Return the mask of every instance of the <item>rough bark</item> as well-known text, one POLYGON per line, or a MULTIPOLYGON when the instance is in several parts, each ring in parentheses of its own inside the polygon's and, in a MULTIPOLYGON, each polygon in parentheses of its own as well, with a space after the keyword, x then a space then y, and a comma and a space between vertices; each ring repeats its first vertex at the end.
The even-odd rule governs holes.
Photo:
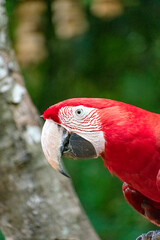
POLYGON ((40 147, 41 124, 36 110, 32 103, 25 87, 15 59, 7 40, 7 18, 4 5, 6 1, 0 0, 0 227, 7 240, 38 240, 72 240, 98 240, 98 237, 92 228, 80 205, 78 200, 72 188, 70 180, 53 171, 46 161, 40 147))

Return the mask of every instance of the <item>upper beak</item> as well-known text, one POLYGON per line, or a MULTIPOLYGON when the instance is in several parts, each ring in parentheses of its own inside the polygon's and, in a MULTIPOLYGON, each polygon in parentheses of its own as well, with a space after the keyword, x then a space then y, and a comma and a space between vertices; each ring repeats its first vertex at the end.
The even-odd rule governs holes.
POLYGON ((47 119, 44 125, 42 130, 42 134, 41 138, 42 148, 46 157, 48 161, 54 169, 66 176, 69 177, 69 176, 64 169, 61 159, 62 156, 65 156, 69 158, 76 159, 85 159, 90 158, 97 157, 96 151, 92 144, 88 141, 75 133, 70 133, 64 128, 59 125, 53 121, 49 119, 47 119))
POLYGON ((64 139, 66 139, 67 133, 67 131, 63 128, 61 127, 53 121, 49 119, 48 118, 45 122, 42 130, 41 141, 43 151, 48 161, 54 169, 60 172, 64 175, 68 177, 69 177, 64 168, 61 161, 61 153, 64 139))

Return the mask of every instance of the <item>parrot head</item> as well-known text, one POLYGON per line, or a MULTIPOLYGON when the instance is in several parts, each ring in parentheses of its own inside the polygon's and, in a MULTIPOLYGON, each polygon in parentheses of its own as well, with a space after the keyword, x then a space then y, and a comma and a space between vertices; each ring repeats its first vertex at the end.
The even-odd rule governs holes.
POLYGON ((61 157, 65 156, 72 159, 83 159, 96 158, 100 155, 110 172, 115 174, 124 182, 123 187, 123 193, 126 199, 133 207, 136 210, 143 215, 153 223, 160 226, 160 139, 160 115, 155 113, 150 112, 128 104, 108 99, 86 98, 67 99, 50 107, 44 112, 43 117, 46 121, 43 127, 41 138, 42 147, 45 155, 48 161, 54 169, 67 176, 62 164, 61 157))
POLYGON ((61 157, 65 156, 72 159, 83 159, 96 158, 102 154, 103 154, 105 147, 105 142, 103 130, 103 125, 101 121, 102 109, 113 105, 114 101, 105 99, 102 102, 102 99, 84 98, 77 98, 75 99, 69 99, 56 104, 50 107, 46 110, 42 116, 46 120, 42 131, 42 135, 41 140, 44 153, 48 161, 52 166, 56 170, 60 171, 62 174, 67 175, 64 170, 63 165, 62 167, 61 157))

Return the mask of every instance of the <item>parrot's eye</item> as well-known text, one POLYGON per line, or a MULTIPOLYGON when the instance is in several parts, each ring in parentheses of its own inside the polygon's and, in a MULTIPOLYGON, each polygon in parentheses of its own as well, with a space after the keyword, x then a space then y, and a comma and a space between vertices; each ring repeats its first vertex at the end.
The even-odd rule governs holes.
POLYGON ((77 109, 75 112, 76 115, 78 116, 82 116, 83 112, 83 109, 77 109))

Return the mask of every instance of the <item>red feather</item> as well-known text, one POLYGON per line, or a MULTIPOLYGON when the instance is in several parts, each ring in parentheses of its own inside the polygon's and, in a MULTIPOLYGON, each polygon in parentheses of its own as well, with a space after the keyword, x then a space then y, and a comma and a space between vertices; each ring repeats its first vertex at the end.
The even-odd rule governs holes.
POLYGON ((61 124, 58 114, 60 108, 67 106, 77 106, 82 105, 88 107, 97 108, 105 140, 105 150, 101 155, 106 165, 111 173, 115 173, 122 181, 126 182, 123 188, 123 192, 127 201, 138 211, 143 214, 152 222, 160 226, 160 115, 155 113, 150 112, 128 104, 107 99, 81 98, 77 98, 75 99, 68 99, 52 106, 45 111, 43 115, 45 119, 50 118, 59 124, 61 124))
POLYGON ((160 168, 160 150, 159 139, 158 139, 160 132, 160 115, 143 110, 134 106, 121 104, 121 106, 115 106, 107 109, 103 109, 101 116, 104 134, 106 141, 105 152, 103 156, 104 161, 106 165, 112 171, 123 181, 127 182, 131 186, 146 196, 150 198, 155 201, 160 201, 160 193, 157 187, 156 181, 158 172, 160 168))

